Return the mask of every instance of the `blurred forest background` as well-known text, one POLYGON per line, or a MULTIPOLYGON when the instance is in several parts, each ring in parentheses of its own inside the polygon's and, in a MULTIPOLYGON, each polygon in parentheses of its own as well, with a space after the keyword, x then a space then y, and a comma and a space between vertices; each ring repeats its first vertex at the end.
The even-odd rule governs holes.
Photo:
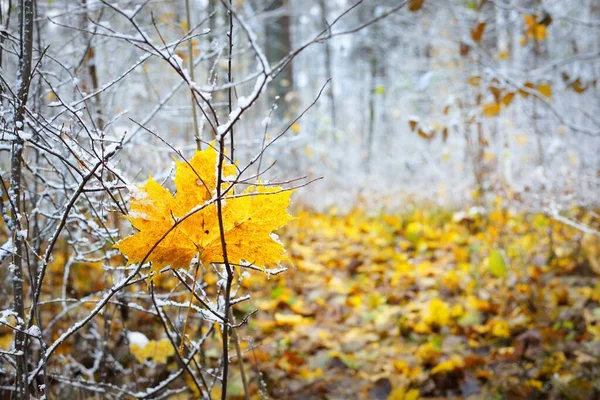
MULTIPOLYGON (((312 204, 322 206, 336 203, 348 207, 360 192, 372 200, 413 196, 459 205, 476 190, 490 193, 520 193, 530 206, 555 206, 575 199, 587 203, 597 198, 599 161, 598 80, 600 58, 599 7, 596 1, 556 1, 409 1, 417 11, 411 12, 406 6, 386 17, 386 13, 402 3, 395 1, 367 1, 345 16, 321 40, 296 56, 271 85, 269 91, 237 126, 239 157, 253 155, 261 145, 267 116, 276 103, 267 135, 272 133, 306 107, 329 77, 333 79, 314 109, 301 119, 268 156, 279 159, 271 174, 325 176, 298 195, 312 204)), ((183 150, 193 149, 194 123, 188 89, 166 63, 155 57, 144 59, 144 50, 135 46, 136 31, 123 16, 100 2, 51 1, 37 3, 38 48, 48 47, 47 53, 58 67, 48 81, 63 101, 83 106, 86 95, 91 98, 81 118, 90 118, 114 139, 125 132, 129 146, 119 157, 135 168, 123 168, 128 178, 140 180, 148 170, 161 177, 170 162, 169 148, 128 119, 146 125, 183 150)), ((280 1, 236 2, 269 61, 274 64, 315 37, 353 4, 347 1, 280 1)), ((189 8, 193 37, 175 49, 186 67, 191 42, 195 83, 212 95, 217 111, 226 116, 226 91, 217 89, 227 82, 227 63, 223 48, 228 28, 226 11, 207 1, 190 1, 189 8)), ((150 36, 156 34, 155 24, 167 44, 190 32, 184 3, 152 1, 135 17, 150 36)), ((233 76, 238 81, 248 80, 257 68, 242 28, 234 28, 233 76)), ((206 141, 214 135, 198 111, 196 120, 206 141)), ((234 96, 243 98, 253 89, 253 81, 237 85, 234 96)), ((54 92, 46 87, 40 94, 45 105, 56 102, 54 92)), ((124 1, 117 6, 131 13, 142 3, 124 1)), ((4 71, 14 76, 7 64, 4 71)))
MULTIPOLYGON (((600 0, 126 0, 0 0, 0 171, 1 183, 0 278, 7 282, 0 290, 0 398, 41 398, 360 398, 412 400, 422 397, 593 399, 600 397, 600 214, 600 0), (279 185, 295 190, 290 213, 298 217, 279 233, 289 255, 283 269, 220 261, 200 265, 200 255, 183 267, 166 263, 155 280, 149 265, 126 260, 114 246, 132 231, 122 215, 152 202, 149 186, 137 187, 150 176, 172 192, 178 168, 199 149, 209 150, 219 149, 215 170, 233 160, 238 167, 235 184, 279 185)), ((198 176, 217 205, 236 204, 198 176)), ((182 215, 161 216, 176 229, 182 215)))

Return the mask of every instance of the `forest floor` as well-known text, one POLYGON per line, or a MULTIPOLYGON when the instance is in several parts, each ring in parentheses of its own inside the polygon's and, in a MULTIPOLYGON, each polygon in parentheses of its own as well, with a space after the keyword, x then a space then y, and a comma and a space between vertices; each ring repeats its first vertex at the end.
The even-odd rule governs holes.
MULTIPOLYGON (((333 209, 323 213, 294 211, 296 218, 279 233, 289 252, 288 270, 273 277, 252 271, 238 295, 251 294, 250 300, 235 305, 237 322, 255 310, 238 333, 251 399, 370 399, 413 400, 419 398, 524 399, 600 399, 600 239, 541 215, 516 213, 500 204, 485 212, 477 207, 454 213, 429 206, 397 213, 367 214, 359 209, 343 214, 333 209)), ((107 371, 105 383, 115 398, 123 396, 118 387, 125 385, 141 390, 158 384, 180 367, 160 322, 144 307, 130 308, 128 301, 148 301, 148 284, 142 280, 131 289, 128 300, 110 307, 110 329, 105 329, 106 316, 95 318, 89 330, 59 346, 55 362, 76 366, 85 373, 97 364, 90 349, 101 331, 110 336, 106 344, 116 366, 133 374, 107 371), (134 334, 152 339, 141 349, 131 339, 134 334)), ((81 299, 88 295, 87 302, 76 302, 67 315, 59 302, 47 302, 43 317, 54 338, 87 313, 109 284, 103 263, 71 265, 66 289, 69 297, 81 299)), ((170 310, 172 321, 183 319, 190 295, 178 289, 177 282, 168 271, 155 281, 157 295, 163 293, 184 306, 170 310)), ((220 368, 221 351, 218 324, 214 324, 211 338, 205 344, 199 366, 220 368)), ((62 296, 65 259, 58 252, 49 268, 48 299, 62 296)), ((244 399, 239 366, 233 345, 228 398, 244 399)), ((87 397, 85 387, 56 379, 62 398, 87 397)), ((175 383, 177 398, 185 399, 199 395, 192 381, 182 377, 175 383)), ((596 212, 571 210, 568 217, 595 228, 599 223, 596 212)), ((197 318, 187 331, 194 336, 209 329, 197 318)), ((0 348, 12 342, 12 332, 0 326, 0 348)), ((216 274, 205 274, 206 290, 218 287, 216 274)), ((220 398, 220 386, 215 384, 210 397, 220 398)))
MULTIPOLYGON (((293 266, 286 273, 268 278, 253 273, 248 285, 253 295, 245 310, 258 309, 247 329, 240 332, 246 352, 245 365, 255 395, 259 399, 258 371, 263 378, 262 390, 274 398, 297 399, 330 399, 359 398, 404 400, 423 397, 454 398, 525 399, 546 398, 585 399, 600 398, 600 238, 576 230, 538 214, 516 214, 498 206, 487 214, 475 208, 457 214, 438 210, 369 216, 358 210, 342 216, 334 210, 324 214, 302 212, 283 234, 293 266)), ((584 211, 575 211, 575 217, 594 223, 584 211)), ((239 379, 233 381, 230 393, 240 392, 239 379)))

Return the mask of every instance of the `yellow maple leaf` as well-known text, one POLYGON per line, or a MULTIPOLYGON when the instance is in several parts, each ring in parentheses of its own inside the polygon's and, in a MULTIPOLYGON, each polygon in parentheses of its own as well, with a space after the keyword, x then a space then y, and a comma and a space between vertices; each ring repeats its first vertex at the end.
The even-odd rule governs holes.
MULTIPOLYGON (((152 262, 152 270, 156 272, 166 265, 186 268, 197 254, 204 265, 224 262, 216 201, 217 169, 217 153, 211 146, 202 151, 197 151, 189 162, 177 162, 174 182, 177 190, 175 196, 150 177, 144 185, 132 193, 131 212, 127 218, 138 232, 120 241, 116 246, 129 259, 129 263, 152 262)), ((286 212, 292 191, 286 191, 279 187, 266 188, 262 186, 248 188, 235 196, 231 190, 222 203, 223 227, 229 262, 236 264, 248 262, 260 267, 276 264, 285 257, 284 246, 271 233, 286 224, 292 217, 286 212)), ((222 176, 231 177, 236 173, 236 166, 224 162, 222 176)), ((223 183, 223 188, 228 187, 229 183, 223 183)))
MULTIPOLYGON (((228 256, 230 262, 239 264, 245 261, 261 267, 276 264, 284 259, 285 251, 282 243, 275 237, 271 236, 272 232, 286 224, 292 218, 286 211, 289 204, 292 191, 282 191, 281 187, 267 188, 261 186, 247 188, 240 197, 226 200, 226 204, 223 210, 224 225, 228 256)), ((212 242, 206 243, 201 255, 202 263, 217 262, 223 262, 223 258, 220 237, 216 237, 212 242)), ((218 236, 218 228, 215 223, 214 229, 218 236)))
POLYGON ((174 225, 174 215, 175 204, 174 199, 170 192, 149 176, 148 181, 132 194, 130 214, 126 217, 139 232, 122 240, 116 245, 122 253, 129 258, 129 263, 148 261, 153 262, 154 268, 159 269, 168 264, 175 266, 187 266, 197 251, 194 243, 190 240, 181 226, 171 230, 174 225))

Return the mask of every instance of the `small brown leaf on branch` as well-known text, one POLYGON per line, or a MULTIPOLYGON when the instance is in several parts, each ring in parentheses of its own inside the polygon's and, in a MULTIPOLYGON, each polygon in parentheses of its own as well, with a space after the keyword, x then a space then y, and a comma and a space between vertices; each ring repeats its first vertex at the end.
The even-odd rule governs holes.
POLYGON ((481 22, 472 27, 471 31, 471 35, 472 39, 476 42, 479 42, 482 38, 486 25, 486 23, 485 22, 481 22))
POLYGON ((408 10, 411 12, 415 12, 422 8, 424 1, 425 0, 409 0, 408 5, 408 10))

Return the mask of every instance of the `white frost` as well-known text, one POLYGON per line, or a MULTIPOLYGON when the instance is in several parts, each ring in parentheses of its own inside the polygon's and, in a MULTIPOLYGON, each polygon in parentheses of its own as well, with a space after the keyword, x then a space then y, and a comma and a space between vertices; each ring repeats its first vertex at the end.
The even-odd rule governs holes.
POLYGON ((27 329, 27 334, 34 337, 39 338, 42 336, 42 333, 40 329, 37 325, 32 325, 31 327, 27 329))
POLYGON ((243 96, 240 96, 238 99, 238 106, 241 108, 247 108, 251 103, 251 99, 248 98, 243 96))
POLYGON ((13 245, 12 238, 8 238, 8 239, 0 248, 0 263, 2 262, 8 257, 12 254, 13 254, 15 250, 13 245))
POLYGON ((272 117, 269 116, 265 117, 261 123, 261 126, 264 127, 265 127, 270 124, 271 120, 271 118, 272 117))
POLYGON ((149 340, 143 333, 139 332, 132 331, 127 333, 127 337, 129 342, 130 342, 130 345, 137 345, 141 347, 145 347, 149 340))

